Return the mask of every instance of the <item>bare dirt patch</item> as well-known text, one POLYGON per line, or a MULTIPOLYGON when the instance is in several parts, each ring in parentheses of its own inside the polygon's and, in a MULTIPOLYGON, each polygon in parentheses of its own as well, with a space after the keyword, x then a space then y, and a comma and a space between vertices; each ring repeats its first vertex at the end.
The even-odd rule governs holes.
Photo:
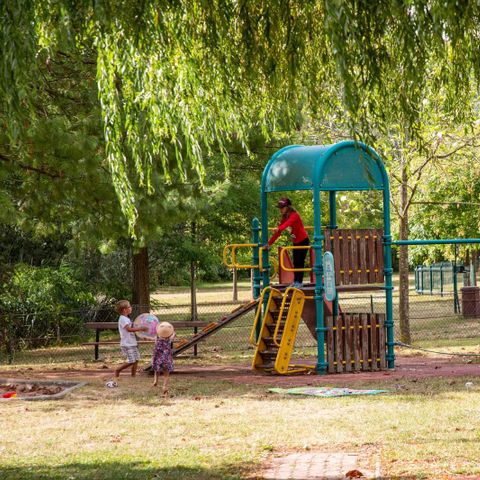
MULTIPOLYGON (((235 383, 271 386, 292 386, 328 384, 345 384, 389 381, 393 380, 452 377, 475 377, 480 376, 480 364, 467 363, 459 357, 446 357, 433 358, 425 356, 397 356, 395 370, 384 371, 320 375, 302 375, 288 376, 255 374, 248 365, 234 365, 204 366, 181 364, 177 363, 174 376, 192 379, 197 378, 205 380, 218 380, 231 381, 235 383)), ((10 375, 24 379, 34 376, 43 380, 108 379, 113 373, 113 368, 109 369, 104 366, 95 365, 90 367, 46 368, 37 368, 0 371, 0 376, 10 375)))
POLYGON ((29 400, 37 400, 61 398, 74 388, 84 385, 84 382, 53 381, 37 380, 21 380, 0 378, 0 399, 6 400, 10 399, 29 400))

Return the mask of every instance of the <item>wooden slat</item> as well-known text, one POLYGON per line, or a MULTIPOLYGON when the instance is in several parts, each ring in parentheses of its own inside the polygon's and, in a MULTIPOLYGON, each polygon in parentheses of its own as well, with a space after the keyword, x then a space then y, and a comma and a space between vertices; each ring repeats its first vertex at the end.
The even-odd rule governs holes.
POLYGON ((372 361, 371 364, 371 371, 378 371, 378 365, 377 361, 378 355, 378 339, 377 341, 378 334, 377 323, 375 314, 369 314, 370 334, 370 343, 371 349, 370 347, 372 361))
POLYGON ((342 230, 341 250, 342 268, 343 272, 342 277, 342 283, 345 285, 350 283, 349 260, 349 247, 348 230, 342 230))
POLYGON ((344 283, 343 278, 340 272, 342 268, 342 263, 340 244, 339 236, 341 231, 336 228, 333 232, 333 238, 334 236, 333 243, 334 261, 335 273, 336 283, 342 284, 344 283))
MULTIPOLYGON (((80 344, 83 346, 107 345, 117 345, 120 349, 120 339, 116 340, 101 341, 95 342, 87 342, 80 344)), ((146 340, 140 340, 136 339, 138 344, 143 344, 154 343, 156 339, 146 340)))
POLYGON ((353 349, 354 371, 360 371, 362 367, 360 360, 361 358, 361 332, 359 328, 359 314, 352 314, 354 330, 353 328, 353 337, 352 341, 353 345, 353 349))
POLYGON ((324 251, 328 251, 332 252, 332 243, 331 239, 332 231, 329 229, 325 229, 324 232, 324 251))
POLYGON ((334 353, 334 340, 333 321, 333 317, 328 315, 325 319, 325 323, 327 328, 326 337, 326 349, 327 353, 328 371, 330 373, 335 373, 335 367, 334 362, 335 358, 334 353))
POLYGON ((376 242, 376 268, 379 270, 376 273, 376 282, 383 282, 384 278, 383 270, 384 268, 384 262, 383 245, 382 241, 383 233, 383 229, 377 229, 376 233, 377 237, 376 242))
POLYGON ((368 235, 368 239, 366 239, 367 251, 367 269, 369 270, 368 277, 368 283, 376 283, 376 275, 375 270, 376 266, 375 257, 376 256, 375 247, 374 234, 372 229, 371 231, 367 231, 366 235, 368 235))
POLYGON ((361 315, 360 313, 361 334, 362 359, 363 361, 362 366, 362 370, 369 370, 369 364, 368 360, 369 356, 368 341, 367 316, 367 314, 363 313, 361 315))
POLYGON ((350 253, 351 253, 350 257, 351 259, 350 264, 350 268, 352 271, 350 278, 350 284, 356 284, 361 283, 357 280, 359 280, 358 270, 359 266, 358 255, 358 251, 356 239, 357 233, 357 229, 352 229, 350 234, 351 238, 350 243, 350 253))
POLYGON ((377 321, 379 325, 379 333, 378 337, 379 345, 380 367, 382 369, 387 369, 386 354, 386 342, 385 319, 385 314, 377 314, 377 321))
POLYGON ((344 358, 345 362, 344 371, 347 372, 352 372, 352 331, 351 327, 352 325, 352 321, 351 315, 347 314, 343 314, 344 322, 344 328, 345 326, 344 335, 344 358))
POLYGON ((336 370, 337 373, 341 373, 343 370, 343 337, 344 337, 342 328, 343 322, 343 314, 336 316, 335 322, 337 329, 336 328, 335 350, 336 370))
POLYGON ((357 235, 359 238, 357 239, 358 243, 359 252, 360 268, 359 266, 360 272, 360 283, 364 284, 368 282, 368 275, 366 271, 367 269, 367 258, 365 232, 364 230, 360 230, 357 235))
MULTIPOLYGON (((118 330, 118 322, 86 322, 85 327, 89 329, 114 330, 118 330)), ((183 322, 169 322, 176 328, 199 327, 203 327, 209 324, 211 322, 195 321, 187 321, 183 322)))

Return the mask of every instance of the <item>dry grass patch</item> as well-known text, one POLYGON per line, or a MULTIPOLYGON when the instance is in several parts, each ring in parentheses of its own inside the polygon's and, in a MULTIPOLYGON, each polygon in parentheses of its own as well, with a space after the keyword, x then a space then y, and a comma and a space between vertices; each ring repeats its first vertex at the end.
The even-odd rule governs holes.
POLYGON ((0 461, 4 479, 62 478, 89 479, 116 478, 120 479, 244 478, 257 470, 271 453, 304 449, 324 451, 362 451, 372 447, 381 454, 384 475, 417 475, 413 478, 437 478, 439 470, 449 474, 480 474, 477 460, 480 436, 477 425, 480 411, 479 388, 465 389, 466 378, 422 380, 405 380, 400 383, 370 382, 361 387, 390 389, 392 394, 379 396, 328 398, 293 397, 268 394, 264 386, 250 386, 206 379, 172 377, 172 400, 159 399, 159 390, 150 386, 151 378, 121 377, 119 389, 107 389, 99 379, 72 394, 69 399, 31 404, 12 402, 2 407, 0 435, 0 461))

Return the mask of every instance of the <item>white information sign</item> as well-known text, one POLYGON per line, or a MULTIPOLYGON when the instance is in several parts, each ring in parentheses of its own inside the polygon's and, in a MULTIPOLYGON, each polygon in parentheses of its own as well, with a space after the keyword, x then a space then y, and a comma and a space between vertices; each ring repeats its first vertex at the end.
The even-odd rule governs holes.
POLYGON ((334 258, 331 252, 326 251, 323 256, 323 262, 324 284, 324 296, 327 301, 334 301, 336 294, 335 281, 335 277, 334 258))

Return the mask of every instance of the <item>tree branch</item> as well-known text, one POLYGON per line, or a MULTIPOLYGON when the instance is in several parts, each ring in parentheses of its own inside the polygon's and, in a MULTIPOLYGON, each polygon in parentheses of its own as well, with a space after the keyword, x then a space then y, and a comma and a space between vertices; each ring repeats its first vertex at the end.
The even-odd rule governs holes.
POLYGON ((36 173, 47 176, 50 178, 54 179, 58 178, 62 179, 66 177, 63 172, 57 172, 53 173, 43 168, 35 167, 28 165, 22 163, 18 161, 14 161, 10 158, 0 153, 0 160, 6 162, 7 162, 24 170, 36 173))

